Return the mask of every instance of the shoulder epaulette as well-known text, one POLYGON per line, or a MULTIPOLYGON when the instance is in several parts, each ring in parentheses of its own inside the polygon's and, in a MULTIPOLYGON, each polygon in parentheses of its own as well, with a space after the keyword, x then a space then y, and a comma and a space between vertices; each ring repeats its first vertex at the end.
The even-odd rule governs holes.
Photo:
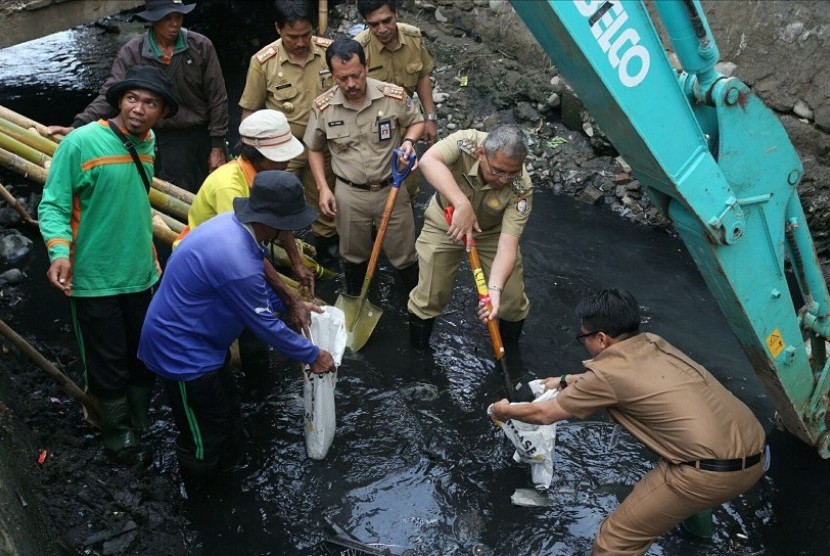
POLYGON ((334 86, 319 96, 314 100, 314 104, 321 112, 325 110, 331 103, 331 101, 337 91, 337 86, 334 86))
POLYGON ((277 54, 276 43, 272 43, 267 46, 255 54, 255 57, 260 64, 264 64, 268 60, 277 54))
POLYGON ((369 44, 371 38, 371 34, 369 30, 361 31, 354 39, 361 44, 364 48, 369 44))
POLYGON ((417 37, 421 37, 423 32, 417 27, 409 24, 403 23, 399 23, 399 30, 408 36, 417 37))
POLYGON ((323 37, 313 36, 312 41, 318 46, 324 49, 327 49, 329 45, 333 44, 333 39, 323 37))
POLYGON ((383 82, 379 88, 382 94, 385 96, 397 99, 398 100, 403 100, 407 97, 406 90, 402 87, 389 83, 383 82))
POLYGON ((468 155, 475 157, 477 156, 476 153, 477 148, 475 144, 471 140, 467 139, 457 140, 457 145, 460 151, 461 151, 468 155))

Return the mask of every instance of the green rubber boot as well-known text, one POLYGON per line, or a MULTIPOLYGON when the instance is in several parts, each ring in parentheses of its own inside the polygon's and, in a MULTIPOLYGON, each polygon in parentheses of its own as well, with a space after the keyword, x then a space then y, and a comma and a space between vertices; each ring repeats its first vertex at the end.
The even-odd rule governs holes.
POLYGON ((713 509, 707 509, 691 516, 682 522, 681 526, 685 532, 699 539, 708 540, 712 538, 713 534, 713 509))
POLYGON ((127 398, 132 425, 135 430, 142 433, 149 429, 151 422, 149 415, 152 395, 152 387, 138 386, 131 386, 128 391, 127 398))
POLYGON ((124 397, 111 400, 99 400, 98 404, 100 416, 101 438, 103 444, 112 459, 119 463, 128 464, 133 464, 141 462, 143 458, 139 445, 139 434, 133 429, 128 400, 124 397))

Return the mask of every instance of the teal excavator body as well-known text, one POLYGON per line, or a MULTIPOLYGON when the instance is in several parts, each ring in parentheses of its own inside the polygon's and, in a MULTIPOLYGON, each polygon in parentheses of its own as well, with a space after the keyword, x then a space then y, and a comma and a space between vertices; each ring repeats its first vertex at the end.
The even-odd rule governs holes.
POLYGON ((682 68, 673 68, 645 2, 634 0, 513 0, 512 5, 606 135, 631 168, 651 200, 671 222, 688 249, 768 393, 784 428, 816 448, 823 459, 830 457, 827 411, 829 382, 825 344, 830 328, 828 291, 797 192, 803 167, 780 121, 744 82, 716 71, 719 53, 698 0, 660 0, 651 5, 682 68), (785 273, 785 261, 789 260, 804 302, 794 305, 785 273))

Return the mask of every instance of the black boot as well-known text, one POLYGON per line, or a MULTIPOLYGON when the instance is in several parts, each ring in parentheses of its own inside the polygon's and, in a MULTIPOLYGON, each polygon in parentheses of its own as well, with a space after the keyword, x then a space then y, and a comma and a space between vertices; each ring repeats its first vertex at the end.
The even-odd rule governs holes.
POLYGON ((330 236, 320 236, 315 234, 313 237, 316 253, 316 259, 319 264, 324 267, 329 268, 335 267, 339 254, 339 237, 336 233, 330 236))
POLYGON ((434 323, 435 318, 426 319, 422 319, 410 312, 409 317, 410 342, 412 347, 417 350, 426 350, 429 346, 429 342, 434 323))
POLYGON ((214 459, 209 461, 196 459, 191 453, 177 446, 176 451, 179 467, 180 474, 186 490, 190 496, 197 493, 203 492, 210 487, 215 480, 219 473, 218 461, 214 459))
POLYGON ((518 344, 524 323, 524 320, 516 321, 507 321, 499 318, 499 329, 502 340, 505 345, 514 345, 518 344))
POLYGON ((355 296, 361 295, 360 294, 362 286, 368 267, 368 262, 358 263, 351 263, 343 260, 342 265, 344 273, 345 285, 345 291, 348 295, 355 296))
POLYGON ((408 297, 409 294, 415 287, 418 283, 419 277, 419 266, 417 261, 404 269, 397 269, 398 277, 405 295, 408 297))

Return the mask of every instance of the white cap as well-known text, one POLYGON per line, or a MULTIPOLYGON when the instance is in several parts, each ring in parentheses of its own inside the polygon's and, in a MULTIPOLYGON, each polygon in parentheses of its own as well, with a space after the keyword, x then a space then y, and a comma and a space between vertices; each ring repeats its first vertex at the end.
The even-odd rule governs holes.
POLYGON ((284 114, 276 110, 264 109, 255 112, 242 121, 239 127, 240 140, 243 144, 255 147, 260 153, 271 161, 280 162, 286 162, 302 154, 304 147, 302 143, 292 135, 290 126, 284 114))

